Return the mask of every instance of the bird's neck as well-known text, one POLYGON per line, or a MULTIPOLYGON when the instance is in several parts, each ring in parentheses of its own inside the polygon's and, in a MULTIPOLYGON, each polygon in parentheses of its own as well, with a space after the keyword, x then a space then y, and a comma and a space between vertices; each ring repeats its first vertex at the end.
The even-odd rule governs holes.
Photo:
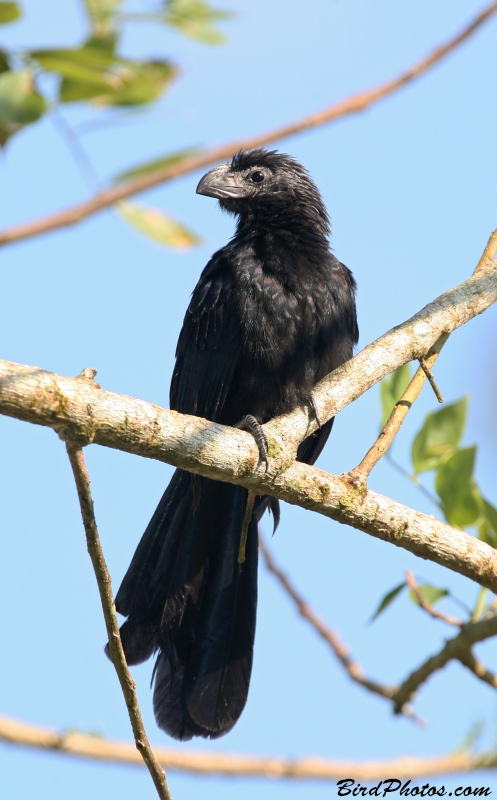
POLYGON ((260 247, 267 248, 277 247, 322 256, 329 253, 329 228, 327 222, 313 215, 303 213, 302 209, 297 206, 293 208, 275 209, 266 209, 247 212, 238 216, 235 239, 240 242, 257 242, 260 247))

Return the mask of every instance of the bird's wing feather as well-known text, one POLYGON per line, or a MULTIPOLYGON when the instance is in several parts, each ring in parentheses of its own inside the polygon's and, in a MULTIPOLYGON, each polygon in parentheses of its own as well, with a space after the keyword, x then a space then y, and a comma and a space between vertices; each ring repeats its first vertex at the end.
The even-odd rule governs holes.
POLYGON ((205 269, 194 291, 185 317, 176 352, 176 363, 170 389, 170 408, 179 412, 200 416, 219 422, 227 393, 239 358, 240 320, 233 300, 234 286, 233 274, 229 267, 228 260, 218 253, 211 260, 205 269))

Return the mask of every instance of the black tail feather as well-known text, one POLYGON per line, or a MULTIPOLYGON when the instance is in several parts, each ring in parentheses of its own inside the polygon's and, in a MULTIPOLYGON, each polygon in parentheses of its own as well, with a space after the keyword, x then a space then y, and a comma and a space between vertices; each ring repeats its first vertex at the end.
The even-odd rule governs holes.
POLYGON ((177 470, 142 539, 116 597, 116 609, 128 618, 121 628, 123 646, 128 664, 138 664, 158 650, 155 672, 154 709, 159 726, 175 738, 188 739, 193 736, 216 737, 228 732, 240 716, 247 698, 252 662, 257 594, 257 523, 255 518, 249 527, 246 562, 238 565, 238 552, 247 492, 243 488, 202 478, 199 492, 190 474, 177 470))

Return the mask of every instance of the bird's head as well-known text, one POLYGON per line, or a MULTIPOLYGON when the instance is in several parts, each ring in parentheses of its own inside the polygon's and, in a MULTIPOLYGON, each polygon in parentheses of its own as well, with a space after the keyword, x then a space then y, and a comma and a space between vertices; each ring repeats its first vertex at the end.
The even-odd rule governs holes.
POLYGON ((235 155, 230 163, 214 168, 203 176, 197 187, 197 193, 218 199, 222 209, 238 216, 242 219, 255 217, 267 224, 274 224, 280 227, 286 223, 293 227, 300 222, 311 221, 326 237, 329 232, 329 220, 325 205, 314 182, 305 168, 291 156, 275 151, 268 151, 262 148, 249 151, 240 151, 235 155))

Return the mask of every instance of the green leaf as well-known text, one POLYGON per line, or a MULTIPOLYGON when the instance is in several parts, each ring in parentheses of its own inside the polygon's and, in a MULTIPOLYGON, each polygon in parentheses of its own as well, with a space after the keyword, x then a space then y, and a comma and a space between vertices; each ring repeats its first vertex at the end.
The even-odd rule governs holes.
POLYGON ((401 366, 381 382, 380 387, 380 395, 382 410, 381 428, 383 428, 388 420, 393 409, 409 384, 411 377, 411 369, 408 363, 401 366))
POLYGON ((486 519, 496 535, 497 537, 497 509, 488 501, 482 497, 483 508, 486 519))
POLYGON ((199 153, 201 148, 197 147, 193 147, 177 151, 163 157, 146 162, 138 166, 117 174, 113 179, 113 183, 118 183, 151 173, 163 168, 176 164, 189 157, 199 153))
POLYGON ((10 69, 8 59, 8 55, 6 51, 0 50, 0 74, 9 70, 10 69))
POLYGON ((158 209, 146 207, 132 203, 123 201, 117 204, 117 210, 125 220, 142 233, 162 245, 177 249, 187 249, 200 243, 201 239, 187 228, 158 209))
POLYGON ((462 528, 476 523, 481 514, 478 493, 472 478, 476 453, 476 445, 474 447, 457 450, 445 460, 438 470, 435 482, 435 488, 442 501, 442 510, 447 520, 451 524, 462 528))
POLYGON ((13 71, 8 70, 0 73, 0 120, 4 123, 10 123, 21 126, 32 123, 39 119, 46 110, 46 101, 35 89, 31 70, 13 71))
POLYGON ((369 621, 372 622, 392 603, 404 588, 406 586, 406 582, 403 582, 391 590, 383 597, 378 606, 376 610, 369 621))
POLYGON ((205 44, 216 45, 224 43, 226 39, 225 35, 215 28, 215 23, 219 20, 228 19, 233 16, 232 12, 216 9, 203 0, 167 0, 163 17, 165 22, 179 30, 184 34, 205 44))
MULTIPOLYGON (((435 605, 440 600, 451 593, 446 589, 425 583, 419 585, 418 589, 424 600, 431 605, 435 605)), ((420 601, 414 592, 410 589, 409 593, 409 597, 415 604, 420 605, 420 601)))
POLYGON ((170 62, 162 61, 135 62, 128 60, 123 63, 128 72, 123 78, 121 85, 112 91, 98 96, 95 101, 102 105, 112 105, 125 106, 146 104, 155 100, 164 92, 167 86, 177 74, 177 70, 170 62))
POLYGON ((115 39, 109 36, 101 40, 99 46, 95 46, 95 39, 79 48, 72 49, 46 50, 32 51, 31 55, 42 67, 50 71, 58 72, 63 78, 60 89, 60 99, 65 102, 93 99, 97 103, 104 106, 115 105, 125 106, 149 103, 161 95, 168 84, 177 73, 177 69, 168 61, 138 61, 115 57, 111 46, 115 39))
POLYGON ((480 504, 481 517, 478 526, 478 538, 495 548, 497 548, 497 509, 478 492, 478 497, 480 504))
POLYGON ((470 485, 470 479, 472 478, 476 455, 476 446, 456 450, 444 463, 438 470, 435 483, 436 490, 443 501, 455 494, 465 492, 470 485))
POLYGON ((417 473, 438 468, 443 461, 456 449, 462 437, 466 423, 468 398, 464 397, 458 402, 445 406, 439 411, 428 414, 422 427, 414 439, 411 452, 412 460, 415 472, 417 473))
POLYGON ((14 2, 0 2, 0 24, 5 24, 9 23, 18 19, 22 16, 22 11, 18 4, 14 2))
POLYGON ((45 69, 49 71, 57 72, 64 77, 85 83, 105 91, 121 85, 125 75, 119 74, 118 63, 112 54, 95 47, 85 45, 79 48, 69 49, 59 49, 31 51, 30 55, 45 69))
POLYGON ((87 12, 94 27, 102 29, 111 23, 119 6, 123 3, 123 0, 84 0, 87 12))
POLYGON ((497 548, 497 537, 492 527, 486 518, 485 518, 478 524, 477 529, 478 537, 480 540, 485 542, 492 547, 497 548))

